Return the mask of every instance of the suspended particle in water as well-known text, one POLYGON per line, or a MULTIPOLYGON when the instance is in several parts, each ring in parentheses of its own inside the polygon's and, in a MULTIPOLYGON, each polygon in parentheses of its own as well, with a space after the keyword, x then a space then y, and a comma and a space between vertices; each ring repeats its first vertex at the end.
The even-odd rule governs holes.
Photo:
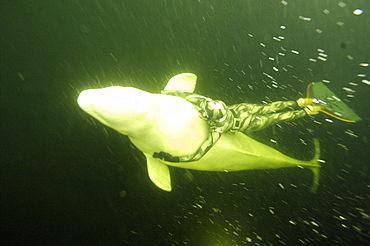
POLYGON ((367 85, 370 85, 370 81, 365 79, 361 81, 363 83, 367 85))
POLYGON ((127 196, 127 192, 125 190, 121 190, 123 191, 120 191, 119 196, 122 197, 122 198, 127 196))
POLYGON ((355 89, 354 91, 352 88, 347 87, 343 87, 342 89, 349 93, 355 93, 355 89))
POLYGON ((361 15, 364 11, 361 9, 357 9, 353 11, 353 14, 357 15, 361 15))
POLYGON ((344 26, 345 23, 341 21, 337 21, 339 22, 335 23, 339 26, 344 26))
POLYGON ((319 226, 316 222, 312 221, 311 220, 311 224, 318 227, 319 226))
POLYGON ((342 8, 346 6, 347 4, 346 3, 341 1, 341 2, 338 3, 338 6, 342 7, 342 8))
POLYGON ((306 21, 311 21, 312 18, 311 17, 299 16, 299 19, 306 21))
POLYGON ((22 73, 18 72, 17 74, 20 80, 25 81, 25 78, 22 73))
POLYGON ((347 129, 345 132, 347 134, 353 137, 358 138, 358 134, 357 136, 352 130, 347 129))

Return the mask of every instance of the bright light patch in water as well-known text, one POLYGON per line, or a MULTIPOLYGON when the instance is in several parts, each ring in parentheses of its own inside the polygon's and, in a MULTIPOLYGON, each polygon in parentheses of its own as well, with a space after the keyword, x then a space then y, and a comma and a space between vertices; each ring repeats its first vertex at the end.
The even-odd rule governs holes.
POLYGON ((353 14, 357 15, 361 15, 364 11, 361 9, 357 9, 353 11, 353 14))

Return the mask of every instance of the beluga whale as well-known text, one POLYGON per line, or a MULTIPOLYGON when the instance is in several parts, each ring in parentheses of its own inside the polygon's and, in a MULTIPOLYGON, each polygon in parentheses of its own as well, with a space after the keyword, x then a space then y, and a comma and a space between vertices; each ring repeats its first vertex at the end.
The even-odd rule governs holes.
MULTIPOLYGON (((111 86, 97 89, 88 89, 81 92, 77 100, 81 109, 105 125, 128 137, 133 144, 145 155, 149 177, 153 183, 161 189, 167 191, 172 191, 170 171, 169 166, 180 168, 207 171, 227 172, 260 169, 272 169, 292 167, 308 168, 313 171, 313 181, 310 191, 315 193, 319 183, 320 165, 319 161, 320 155, 320 149, 318 140, 314 139, 315 154, 311 161, 305 161, 292 158, 282 153, 277 150, 259 142, 241 132, 223 132, 218 140, 200 159, 193 161, 170 161, 156 157, 155 153, 168 153, 172 156, 185 156, 194 154, 207 139, 210 133, 210 128, 207 122, 199 116, 198 110, 193 104, 181 97, 163 94, 152 94, 136 88, 130 87, 111 86)), ((174 76, 169 81, 163 91, 170 90, 193 93, 196 86, 197 76, 191 73, 185 73, 174 76)))

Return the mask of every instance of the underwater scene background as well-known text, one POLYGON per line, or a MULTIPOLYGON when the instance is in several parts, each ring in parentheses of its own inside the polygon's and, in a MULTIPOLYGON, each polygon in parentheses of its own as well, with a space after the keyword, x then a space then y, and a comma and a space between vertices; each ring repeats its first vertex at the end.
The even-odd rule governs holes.
POLYGON ((2 14, 1 41, 1 237, 2 245, 243 245, 367 245, 370 241, 370 169, 369 124, 370 2, 366 0, 350 1, 211 0, 119 0, 31 1, 1 1, 2 14), (144 156, 132 146, 127 138, 95 121, 78 107, 76 100, 82 90, 114 85, 135 87, 153 93, 159 93, 172 76, 189 71, 198 76, 197 93, 232 104, 243 102, 257 103, 296 99, 305 96, 307 84, 321 80, 363 119, 357 123, 343 122, 322 114, 278 125, 256 133, 252 137, 294 158, 309 160, 313 154, 313 138, 320 139, 322 164, 320 183, 317 194, 308 193, 312 178, 311 171, 298 168, 270 170, 253 170, 231 173, 204 172, 172 168, 173 191, 169 193, 158 189, 148 178, 144 156))

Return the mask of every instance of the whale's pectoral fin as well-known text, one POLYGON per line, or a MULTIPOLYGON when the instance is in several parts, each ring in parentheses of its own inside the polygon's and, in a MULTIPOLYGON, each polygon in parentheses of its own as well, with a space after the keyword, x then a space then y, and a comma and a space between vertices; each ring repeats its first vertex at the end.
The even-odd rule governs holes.
POLYGON ((152 156, 145 154, 147 161, 147 167, 149 176, 152 182, 157 186, 162 189, 166 191, 170 191, 172 190, 170 173, 168 166, 162 163, 157 159, 152 157, 152 156))
POLYGON ((164 91, 169 90, 174 90, 187 92, 192 93, 194 92, 196 85, 197 76, 195 74, 189 73, 181 73, 183 74, 179 74, 171 78, 164 89, 164 91))

